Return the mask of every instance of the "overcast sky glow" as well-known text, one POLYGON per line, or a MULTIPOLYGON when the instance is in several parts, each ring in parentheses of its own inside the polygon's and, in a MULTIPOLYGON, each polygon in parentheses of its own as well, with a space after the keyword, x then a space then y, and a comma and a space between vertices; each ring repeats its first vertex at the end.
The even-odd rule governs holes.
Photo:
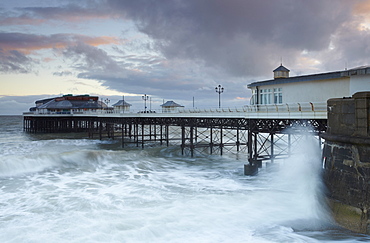
POLYGON ((13 0, 2 0, 0 4, 0 114, 20 114, 33 105, 35 100, 63 94, 89 94, 111 99, 110 106, 125 94, 125 100, 132 104, 135 110, 143 107, 142 94, 151 96, 152 109, 158 109, 163 101, 172 100, 187 107, 192 107, 194 98, 196 107, 217 107, 218 95, 214 88, 220 83, 225 89, 222 98, 222 107, 239 107, 249 103, 250 93, 245 85, 254 81, 272 78, 272 70, 279 65, 282 59, 285 66, 291 70, 291 76, 339 70, 370 64, 370 0, 222 0, 83 0, 79 1, 13 0))

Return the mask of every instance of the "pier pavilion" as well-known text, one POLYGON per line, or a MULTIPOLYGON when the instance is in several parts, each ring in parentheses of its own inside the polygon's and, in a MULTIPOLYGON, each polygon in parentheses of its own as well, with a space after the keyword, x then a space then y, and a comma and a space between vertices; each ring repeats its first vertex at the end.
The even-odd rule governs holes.
POLYGON ((370 66, 363 66, 347 70, 290 77, 289 75, 290 70, 281 65, 274 70, 274 79, 255 82, 248 85, 252 92, 251 104, 276 104, 293 103, 316 102, 325 102, 330 98, 350 97, 357 92, 368 91, 370 90, 370 66))

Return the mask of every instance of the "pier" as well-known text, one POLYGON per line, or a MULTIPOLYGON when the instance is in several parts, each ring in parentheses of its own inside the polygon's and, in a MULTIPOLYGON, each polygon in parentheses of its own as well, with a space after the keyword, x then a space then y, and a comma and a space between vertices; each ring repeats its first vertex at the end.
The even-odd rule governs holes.
POLYGON ((218 154, 222 155, 226 152, 231 150, 248 152, 248 162, 245 166, 245 174, 255 174, 263 161, 272 161, 289 156, 291 145, 294 141, 294 136, 298 136, 303 130, 317 136, 326 131, 327 125, 327 112, 326 103, 315 103, 295 104, 265 105, 246 106, 241 108, 195 109, 180 109, 170 112, 153 111, 149 112, 115 112, 111 110, 103 110, 82 112, 52 113, 29 112, 24 114, 24 131, 32 133, 51 133, 86 132, 89 138, 110 139, 121 139, 123 147, 130 145, 143 148, 149 143, 157 143, 168 146, 175 141, 180 144, 183 155, 194 156, 195 151, 205 151, 211 154, 218 154))

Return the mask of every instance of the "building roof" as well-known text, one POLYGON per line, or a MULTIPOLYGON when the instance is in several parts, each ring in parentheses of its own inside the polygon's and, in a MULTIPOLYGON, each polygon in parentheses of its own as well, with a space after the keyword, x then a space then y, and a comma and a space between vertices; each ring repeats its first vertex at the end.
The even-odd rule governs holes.
POLYGON ((273 71, 273 72, 278 71, 285 71, 289 72, 290 70, 285 67, 281 64, 279 67, 274 70, 273 71))
POLYGON ((54 99, 36 108, 41 109, 97 109, 102 108, 102 102, 100 103, 96 101, 87 101, 73 100, 69 100, 55 101, 54 99))
POLYGON ((113 107, 116 106, 132 106, 132 105, 126 102, 127 101, 119 100, 118 102, 112 105, 113 107))
POLYGON ((35 101, 36 104, 40 103, 44 104, 50 101, 51 100, 56 99, 54 98, 48 98, 44 99, 35 101))
POLYGON ((336 79, 342 77, 343 77, 341 70, 337 72, 334 72, 324 73, 309 75, 298 76, 283 78, 278 79, 274 79, 263 81, 254 82, 250 84, 247 85, 248 88, 259 86, 270 85, 282 84, 289 83, 302 82, 320 80, 325 80, 336 79))
POLYGON ((168 101, 160 106, 165 107, 185 107, 178 104, 173 101, 168 101))
MULTIPOLYGON (((308 75, 297 76, 284 78, 274 79, 263 81, 254 82, 246 86, 249 88, 258 86, 271 85, 290 83, 301 82, 320 80, 329 80, 341 78, 349 78, 350 76, 361 75, 366 75, 370 74, 370 66, 362 66, 351 69, 342 71, 340 71, 323 73, 308 75)), ((277 70, 276 68, 274 71, 277 70)))

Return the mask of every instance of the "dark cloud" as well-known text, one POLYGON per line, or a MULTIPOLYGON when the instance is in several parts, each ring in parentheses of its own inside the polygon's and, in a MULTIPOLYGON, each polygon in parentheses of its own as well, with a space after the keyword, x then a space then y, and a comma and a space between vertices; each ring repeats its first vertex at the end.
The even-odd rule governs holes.
POLYGON ((288 0, 271 0, 265 1, 243 0, 233 0, 229 1, 219 0, 181 0, 177 1, 167 0, 160 1, 140 0, 135 1, 125 0, 107 0, 108 4, 115 10, 119 10, 137 23, 138 29, 156 40, 157 48, 168 58, 202 59, 209 65, 222 69, 235 76, 245 76, 262 75, 277 65, 281 57, 294 63, 297 57, 303 50, 318 51, 328 48, 332 36, 343 23, 351 18, 351 6, 357 1, 335 0, 322 1, 316 0, 311 1, 299 0, 294 1, 288 0))
POLYGON ((337 65, 342 67, 346 66, 350 68, 356 67, 364 65, 370 65, 370 29, 363 29, 359 32, 359 25, 354 23, 345 23, 342 27, 333 37, 332 44, 332 49, 324 55, 322 56, 322 60, 330 67, 337 65))
POLYGON ((78 78, 98 80, 102 82, 104 86, 117 90, 132 93, 154 93, 158 95, 165 95, 170 93, 175 96, 175 93, 179 94, 182 92, 192 92, 202 87, 209 81, 205 80, 200 83, 198 74, 194 75, 194 70, 197 66, 192 62, 188 62, 181 60, 173 60, 170 62, 165 59, 156 56, 146 55, 141 56, 139 55, 111 56, 104 50, 81 43, 74 46, 68 47, 63 53, 64 58, 72 62, 72 64, 79 73, 78 78))
POLYGON ((20 52, 16 50, 7 51, 7 52, 0 49, 0 72, 3 73, 27 73, 31 72, 33 67, 35 63, 35 61, 20 52))
POLYGON ((99 1, 70 1, 74 3, 66 4, 65 5, 66 1, 58 6, 27 7, 20 7, 15 9, 11 12, 7 12, 3 11, 0 20, 0 25, 37 25, 45 23, 47 21, 60 21, 77 22, 83 20, 88 20, 100 18, 101 19, 106 19, 110 18, 115 17, 111 12, 106 9, 104 5, 99 1))

